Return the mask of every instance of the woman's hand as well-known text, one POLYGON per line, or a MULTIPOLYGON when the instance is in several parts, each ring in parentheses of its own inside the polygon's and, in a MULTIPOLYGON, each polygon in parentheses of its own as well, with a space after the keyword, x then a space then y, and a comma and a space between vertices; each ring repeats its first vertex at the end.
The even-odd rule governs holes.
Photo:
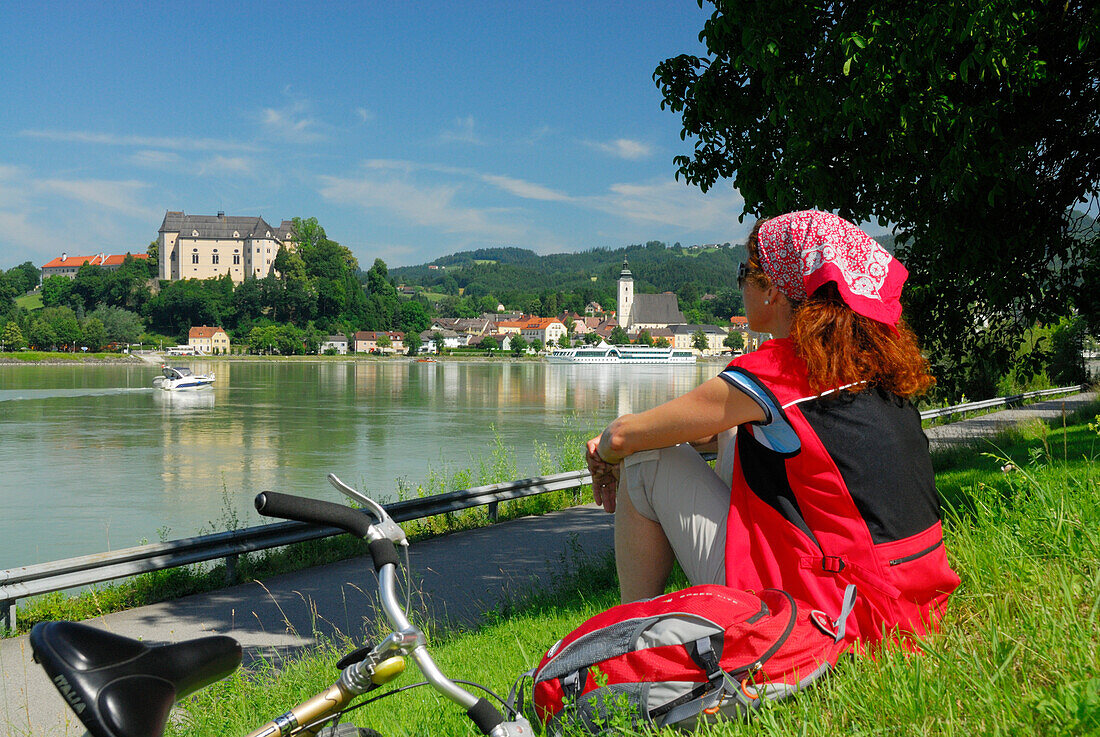
POLYGON ((598 436, 586 442, 586 462, 592 477, 592 486, 595 503, 602 505, 607 513, 614 513, 616 506, 616 499, 618 479, 621 465, 605 462, 599 453, 600 440, 602 436, 598 436))

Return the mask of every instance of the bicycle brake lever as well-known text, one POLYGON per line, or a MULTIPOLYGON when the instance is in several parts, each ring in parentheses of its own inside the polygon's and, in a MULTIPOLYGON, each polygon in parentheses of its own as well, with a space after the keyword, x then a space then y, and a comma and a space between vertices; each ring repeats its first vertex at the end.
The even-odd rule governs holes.
POLYGON ((382 506, 369 497, 341 481, 335 474, 329 473, 327 477, 330 483, 339 491, 351 499, 363 505, 376 521, 373 525, 379 533, 381 539, 388 539, 397 545, 408 546, 408 542, 402 528, 393 520, 382 506))

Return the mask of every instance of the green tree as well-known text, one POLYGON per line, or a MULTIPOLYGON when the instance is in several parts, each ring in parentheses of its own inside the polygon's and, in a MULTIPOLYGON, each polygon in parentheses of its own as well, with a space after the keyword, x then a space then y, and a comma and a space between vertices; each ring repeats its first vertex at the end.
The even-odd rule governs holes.
POLYGON ((102 306, 88 314, 88 318, 94 318, 100 321, 106 333, 106 342, 127 343, 138 343, 144 331, 144 326, 139 315, 128 310, 118 307, 102 306))
POLYGON ((81 327, 75 313, 70 307, 56 307, 44 308, 40 314, 43 320, 47 323, 54 338, 53 344, 71 350, 75 349, 82 336, 81 327))
POLYGON ((445 339, 443 333, 437 330, 432 332, 430 338, 431 343, 433 344, 437 353, 442 354, 444 351, 444 343, 445 339))
POLYGON ((528 341, 519 334, 512 334, 510 341, 510 349, 513 355, 518 357, 524 354, 528 347, 528 341))
POLYGON ((102 321, 94 317, 89 317, 83 322, 82 329, 81 344, 92 352, 101 350, 107 342, 107 333, 102 321))
POLYGON ((615 326, 612 330, 608 339, 608 342, 614 345, 618 345, 629 344, 629 337, 624 329, 620 326, 615 326))
POLYGON ((32 321, 27 335, 30 346, 35 349, 40 350, 49 350, 55 348, 57 341, 57 337, 48 321, 40 317, 32 321))
POLYGON ((648 330, 642 329, 637 334, 635 342, 641 345, 650 346, 654 346, 654 340, 648 330))
POLYGON ((683 117, 683 137, 694 139, 694 151, 674 159, 679 175, 704 190, 729 177, 744 199, 744 214, 763 216, 809 207, 830 210, 852 220, 894 224, 902 258, 912 274, 907 296, 911 320, 925 342, 941 387, 950 395, 987 393, 1015 355, 1022 332, 1065 312, 1068 299, 1096 287, 1077 278, 1086 244, 1072 238, 1072 207, 1097 195, 1100 172, 1100 96, 1100 4, 1086 0, 1051 3, 965 0, 952 3, 796 3, 784 4, 719 2, 700 34, 707 56, 682 55, 662 62, 653 74, 667 108, 683 117))
POLYGON ((484 336, 479 343, 479 348, 488 352, 491 352, 495 350, 499 350, 500 346, 497 340, 490 336, 484 336))
POLYGON ((655 340, 654 347, 666 348, 670 346, 668 339, 664 337, 660 337, 655 340))
POLYGON ((734 352, 744 349, 744 336, 738 330, 731 330, 723 341, 724 346, 731 349, 734 352))
POLYGON ((405 337, 404 344, 407 348, 407 355, 416 355, 422 345, 422 340, 419 333, 415 332, 408 332, 405 337))
POLYGON ((429 328, 431 323, 431 319, 424 307, 421 303, 414 300, 409 300, 401 304, 399 310, 399 323, 397 329, 407 333, 414 333, 418 334, 429 328))
POLYGON ((25 345, 25 341, 22 332, 16 323, 9 321, 0 335, 0 341, 3 345, 4 350, 9 351, 14 351, 22 349, 25 345))
POLYGON ((385 334, 383 334, 378 337, 376 343, 380 350, 381 349, 384 354, 385 350, 392 347, 392 342, 390 338, 385 334))
POLYGON ((692 346, 701 352, 708 350, 709 346, 707 335, 701 328, 692 334, 692 346))
POLYGON ((46 278, 42 281, 41 296, 44 307, 56 307, 67 305, 71 297, 73 280, 61 275, 54 275, 46 278))

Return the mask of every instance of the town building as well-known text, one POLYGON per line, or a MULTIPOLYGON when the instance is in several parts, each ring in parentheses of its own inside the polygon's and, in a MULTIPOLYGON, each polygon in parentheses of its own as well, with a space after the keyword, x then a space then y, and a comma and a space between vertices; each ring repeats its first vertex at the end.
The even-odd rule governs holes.
POLYGON ((329 351, 334 351, 336 355, 346 355, 348 352, 348 340, 346 336, 341 334, 327 336, 325 340, 320 345, 318 350, 319 354, 325 354, 329 351))
POLYGON ((539 340, 545 347, 553 343, 556 345, 568 334, 564 324, 556 318, 549 318, 531 317, 522 323, 520 334, 529 344, 539 340))
POLYGON ((388 354, 403 353, 405 333, 398 331, 359 331, 354 334, 354 351, 358 353, 373 353, 388 354), (387 340, 389 345, 384 345, 387 340))
POLYGON ((230 349, 230 342, 227 333, 220 327, 212 327, 203 325, 191 327, 188 336, 188 346, 192 347, 199 353, 205 355, 228 354, 230 349))
POLYGON ((439 352, 440 348, 445 349, 453 349, 466 346, 470 344, 470 336, 450 330, 426 330, 419 334, 422 342, 418 352, 423 353, 430 353, 435 354, 439 352), (437 346, 436 341, 436 335, 442 338, 442 346, 437 346))
POLYGON ((723 343, 729 333, 719 327, 712 325, 701 325, 681 324, 669 326, 674 338, 672 345, 674 349, 690 350, 705 355, 718 355, 726 349, 723 343), (701 351, 694 347, 694 336, 701 330, 707 339, 707 348, 701 351))
POLYGON ((216 216, 187 215, 183 212, 167 211, 158 233, 159 275, 162 280, 203 279, 220 277, 228 274, 236 284, 248 277, 264 278, 270 274, 279 248, 284 245, 293 249, 295 240, 291 221, 284 220, 278 227, 271 226, 260 216, 227 216, 221 211, 216 216))
POLYGON ((148 259, 148 255, 144 253, 133 254, 107 255, 103 252, 90 256, 69 256, 64 251, 60 257, 54 259, 42 266, 42 279, 58 275, 74 279, 80 267, 86 263, 104 268, 111 271, 116 271, 122 264, 127 256, 132 256, 136 259, 144 260, 148 259))
POLYGON ((629 334, 644 329, 648 330, 686 323, 686 319, 679 309, 676 293, 668 292, 657 294, 635 294, 633 277, 625 260, 618 281, 618 322, 629 334))

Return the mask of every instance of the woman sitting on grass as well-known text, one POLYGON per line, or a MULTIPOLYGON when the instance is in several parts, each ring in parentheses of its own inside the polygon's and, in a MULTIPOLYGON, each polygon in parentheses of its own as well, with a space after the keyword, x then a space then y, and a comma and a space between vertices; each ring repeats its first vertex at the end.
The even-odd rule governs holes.
POLYGON ((802 211, 759 222, 748 240, 748 261, 738 275, 750 329, 774 336, 757 350, 734 359, 721 374, 688 393, 644 413, 620 416, 586 446, 596 501, 615 514, 615 551, 623 602, 660 596, 676 559, 693 585, 715 583, 742 589, 780 588, 830 613, 839 613, 846 584, 855 583, 860 595, 848 627, 849 637, 871 642, 895 631, 920 635, 932 626, 959 580, 948 564, 942 541, 939 500, 920 416, 909 400, 934 384, 913 334, 901 319, 900 292, 908 274, 902 265, 855 225, 826 212, 802 211), (734 427, 732 476, 722 479, 696 452, 726 438, 734 427))

